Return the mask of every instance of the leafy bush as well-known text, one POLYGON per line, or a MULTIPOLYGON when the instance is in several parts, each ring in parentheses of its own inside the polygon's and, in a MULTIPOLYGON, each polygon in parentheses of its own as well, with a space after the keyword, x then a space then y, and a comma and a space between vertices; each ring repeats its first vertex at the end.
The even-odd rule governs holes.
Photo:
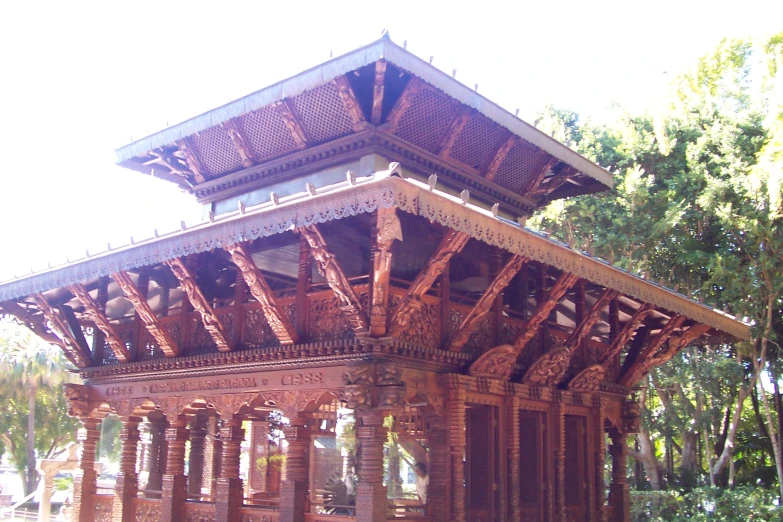
POLYGON ((732 490, 707 487, 696 488, 689 491, 631 491, 631 522, 683 522, 688 521, 741 522, 753 521, 766 522, 775 522, 783 520, 783 509, 778 504, 777 490, 747 486, 743 486, 732 490))

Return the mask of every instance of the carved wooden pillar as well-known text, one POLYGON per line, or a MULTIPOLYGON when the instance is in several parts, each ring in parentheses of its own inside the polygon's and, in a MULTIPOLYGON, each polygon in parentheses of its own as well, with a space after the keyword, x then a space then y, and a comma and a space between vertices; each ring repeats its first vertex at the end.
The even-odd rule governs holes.
POLYGON ((299 242, 299 252, 298 271, 296 301, 295 326, 300 338, 306 338, 307 333, 308 309, 309 308, 307 295, 310 291, 312 275, 311 252, 310 245, 304 237, 300 235, 299 242))
POLYGON ((219 428, 219 420, 214 411, 210 411, 206 421, 206 433, 203 464, 202 475, 202 483, 201 496, 208 498, 214 501, 215 493, 216 477, 219 472, 219 461, 222 451, 221 444, 217 437, 219 428))
POLYGON ((509 496, 509 508, 508 512, 509 520, 514 521, 521 519, 520 502, 520 438, 519 415, 519 399, 515 397, 508 397, 506 400, 506 421, 508 472, 509 496))
POLYGON ((116 478, 115 491, 112 510, 112 521, 117 522, 131 522, 132 513, 132 503, 138 492, 138 479, 136 471, 136 462, 139 439, 139 428, 140 418, 130 416, 121 419, 123 427, 120 432, 121 450, 120 468, 116 478))
POLYGON ((565 416, 562 402, 557 402, 554 406, 552 412, 553 419, 552 426, 553 427, 551 440, 553 445, 554 475, 554 520, 566 520, 565 491, 565 416))
POLYGON ((451 492, 452 496, 451 509, 451 520, 455 522, 464 522, 466 518, 466 506, 465 477, 464 459, 466 448, 466 435, 465 431, 466 423, 465 389, 457 387, 449 390, 448 411, 448 430, 449 446, 451 457, 451 492))
POLYGON ((445 416, 430 417, 428 424, 427 441, 430 448, 428 465, 429 481, 427 492, 428 513, 433 522, 448 522, 450 518, 448 506, 448 497, 450 486, 448 467, 450 455, 448 448, 447 421, 445 416))
POLYGON ((190 450, 188 462, 188 497, 199 499, 201 496, 201 492, 203 481, 203 473, 205 457, 206 439, 207 432, 206 427, 207 418, 203 410, 192 418, 190 426, 190 450))
POLYGON ((593 398, 594 412, 592 420, 593 444, 594 470, 594 490, 593 494, 594 518, 597 522, 605 522, 605 486, 604 482, 605 448, 604 426, 603 421, 605 414, 603 402, 599 395, 593 398))
POLYGON ((170 419, 165 434, 167 446, 166 470, 162 480, 162 489, 160 509, 161 514, 160 521, 173 522, 184 512, 184 506, 187 496, 187 478, 184 473, 185 463, 185 448, 188 437, 187 420, 186 415, 169 415, 170 419))
POLYGON ((147 453, 147 460, 144 465, 148 472, 148 479, 145 488, 145 496, 158 497, 162 488, 162 477, 165 470, 165 443, 164 439, 165 431, 165 419, 156 417, 150 418, 148 416, 149 424, 150 441, 147 453))
POLYGON ((243 484, 239 476, 240 468, 240 462, 241 444, 244 439, 244 431, 242 427, 242 417, 238 415, 232 415, 221 419, 220 438, 222 449, 220 472, 216 487, 215 522, 239 522, 240 516, 240 509, 243 504, 243 484))
POLYGON ((387 517, 387 490, 383 483, 384 476, 383 455, 383 446, 387 439, 387 430, 384 424, 384 415, 382 411, 374 409, 357 412, 357 420, 361 423, 356 429, 357 440, 361 446, 361 454, 359 476, 359 484, 356 489, 357 493, 356 500, 356 522, 372 522, 385 521, 387 517))
POLYGON ((609 450, 612 460, 612 482, 610 486, 609 503, 610 520, 613 522, 627 522, 630 518, 630 489, 627 483, 626 471, 628 454, 627 441, 627 434, 621 432, 613 428, 610 432, 611 444, 609 450))
POLYGON ((292 416, 289 426, 284 428, 284 432, 288 445, 286 459, 286 471, 285 478, 280 488, 280 522, 304 522, 305 506, 308 493, 308 462, 310 443, 310 434, 306 418, 302 416, 292 416))
POLYGON ((269 422, 265 420, 252 420, 251 425, 250 470, 248 474, 248 479, 250 482, 250 491, 251 495, 258 493, 265 493, 267 489, 268 457, 268 444, 269 422))
POLYGON ((82 426, 78 433, 77 438, 79 446, 79 467, 74 474, 74 486, 72 520, 76 522, 92 522, 94 518, 94 496, 96 492, 96 484, 97 474, 95 470, 96 454, 97 445, 100 437, 100 420, 92 418, 81 418, 82 426))

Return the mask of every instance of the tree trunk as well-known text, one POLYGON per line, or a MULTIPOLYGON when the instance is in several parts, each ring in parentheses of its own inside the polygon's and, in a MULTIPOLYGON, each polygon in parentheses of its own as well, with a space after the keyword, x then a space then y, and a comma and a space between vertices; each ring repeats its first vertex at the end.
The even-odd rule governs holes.
POLYGON ((664 485, 661 466, 655 455, 655 449, 648 431, 642 428, 639 434, 636 435, 639 451, 635 451, 629 452, 629 455, 634 458, 643 465, 645 473, 649 481, 651 489, 656 491, 662 490, 664 485))
POLYGON ((698 459, 697 452, 699 441, 698 432, 690 430, 683 434, 683 440, 681 462, 681 485, 688 487, 692 487, 696 485, 697 472, 698 466, 698 459))
POLYGON ((36 469, 35 448, 35 409, 36 387, 31 385, 28 391, 28 416, 27 441, 27 478, 25 486, 25 496, 29 495, 37 488, 38 476, 36 469))

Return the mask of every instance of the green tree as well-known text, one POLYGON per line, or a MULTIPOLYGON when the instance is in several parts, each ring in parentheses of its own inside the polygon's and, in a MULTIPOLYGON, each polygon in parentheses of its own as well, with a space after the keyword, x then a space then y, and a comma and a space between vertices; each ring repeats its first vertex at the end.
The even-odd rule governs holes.
POLYGON ((0 400, 6 407, 7 414, 0 417, 0 439, 23 480, 25 494, 29 494, 37 488, 39 478, 36 469, 36 456, 43 458, 53 458, 63 451, 66 444, 74 439, 77 427, 76 421, 67 416, 67 403, 60 385, 69 379, 66 362, 59 347, 46 344, 28 330, 9 323, 3 323, 0 329, 0 400))

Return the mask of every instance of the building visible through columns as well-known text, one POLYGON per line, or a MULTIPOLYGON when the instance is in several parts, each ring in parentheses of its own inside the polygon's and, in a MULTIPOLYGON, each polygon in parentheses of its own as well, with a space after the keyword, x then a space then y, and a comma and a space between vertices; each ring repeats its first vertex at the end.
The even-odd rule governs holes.
POLYGON ((184 223, 57 267, 0 284, 0 313, 14 316, 48 341, 59 343, 84 382, 64 388, 72 414, 80 419, 79 464, 74 483, 74 520, 132 522, 187 520, 233 522, 374 522, 386 519, 448 521, 628 521, 631 512, 626 470, 628 436, 640 429, 634 386, 688 345, 713 336, 749 337, 749 325, 523 227, 529 216, 554 200, 611 189, 611 174, 507 113, 385 38, 284 82, 118 149, 118 164, 179 185, 205 206, 203 223, 184 223), (122 419, 120 468, 113 494, 97 489, 95 463, 101 420, 112 413, 122 419), (611 482, 605 486, 603 471, 607 451, 612 463, 611 482))

